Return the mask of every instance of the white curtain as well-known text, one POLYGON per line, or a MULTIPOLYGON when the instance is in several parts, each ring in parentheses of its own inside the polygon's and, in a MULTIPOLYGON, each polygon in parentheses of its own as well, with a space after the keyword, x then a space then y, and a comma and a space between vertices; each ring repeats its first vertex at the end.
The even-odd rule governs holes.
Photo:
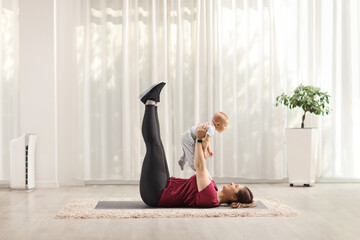
POLYGON ((9 143, 12 138, 18 137, 19 125, 18 113, 19 109, 18 102, 18 49, 19 45, 18 40, 19 33, 18 32, 19 27, 18 18, 18 1, 10 0, 0 0, 0 117, 0 183, 3 182, 8 184, 10 176, 9 177, 10 172, 9 151, 10 147, 9 143))
MULTIPOLYGON (((283 0, 274 2, 276 45, 282 90, 290 92, 300 83, 311 84, 317 86, 330 93, 332 111, 330 116, 322 117, 311 116, 308 126, 318 127, 320 131, 320 136, 318 177, 329 178, 360 178, 360 151, 359 147, 360 141, 360 83, 359 72, 360 64, 359 59, 360 53, 359 49, 360 15, 360 2, 356 0, 331 0, 294 1, 283 0)), ((301 111, 287 111, 286 127, 299 127, 301 116, 301 111)))
POLYGON ((145 154, 145 146, 142 139, 141 128, 144 106, 137 98, 138 94, 153 83, 165 80, 167 84, 161 96, 159 111, 161 134, 172 176, 187 177, 194 173, 188 167, 183 173, 177 164, 182 152, 180 144, 180 135, 193 125, 211 119, 213 112, 224 111, 230 118, 229 128, 221 134, 216 134, 211 140, 215 157, 207 161, 211 174, 216 177, 231 177, 253 179, 282 179, 287 177, 284 149, 284 128, 299 126, 301 113, 273 107, 275 97, 283 92, 291 93, 298 84, 303 83, 319 86, 330 93, 333 112, 325 117, 308 116, 306 123, 307 127, 318 127, 321 134, 318 177, 337 178, 360 178, 359 150, 355 147, 360 135, 359 80, 359 5, 357 1, 325 0, 290 1, 246 0, 122 0, 81 0, 77 6, 76 40, 78 75, 80 85, 79 160, 83 166, 83 180, 139 180, 142 160, 145 154))

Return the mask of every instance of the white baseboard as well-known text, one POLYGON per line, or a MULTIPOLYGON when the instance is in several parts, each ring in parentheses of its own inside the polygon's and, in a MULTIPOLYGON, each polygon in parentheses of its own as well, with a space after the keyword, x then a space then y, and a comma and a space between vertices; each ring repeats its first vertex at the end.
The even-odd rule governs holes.
MULTIPOLYGON (((214 181, 218 184, 227 184, 231 182, 245 184, 275 184, 284 183, 288 184, 289 183, 288 178, 278 180, 258 179, 252 179, 232 178, 214 178, 214 181)), ((139 180, 126 181, 122 180, 88 180, 84 181, 85 186, 86 185, 118 185, 116 184, 123 185, 137 185, 139 184, 139 180)), ((322 179, 317 179, 315 183, 360 183, 360 179, 353 178, 349 179, 331 178, 326 178, 322 179)))
MULTIPOLYGON (((214 178, 214 181, 219 184, 227 184, 231 182, 242 183, 246 184, 253 183, 267 183, 265 184, 272 183, 288 183, 288 179, 280 180, 259 180, 251 179, 231 178, 214 178)), ((123 185, 137 185, 139 184, 139 180, 127 180, 129 181, 121 180, 86 180, 84 185, 118 185, 116 184, 123 185)))
POLYGON ((57 181, 35 181, 35 188, 58 188, 59 186, 59 182, 57 181))
POLYGON ((10 187, 10 183, 9 179, 4 179, 0 180, 0 189, 10 188, 8 187, 10 187))
MULTIPOLYGON (((36 187, 34 188, 57 188, 60 186, 76 186, 97 185, 138 185, 140 180, 123 181, 125 180, 88 180, 84 181, 71 179, 71 180, 49 181, 35 181, 36 187)), ((245 179, 237 178, 214 178, 214 181, 218 184, 227 184, 231 182, 246 184, 269 184, 284 183, 288 183, 288 179, 278 180, 245 179)), ((320 179, 316 179, 316 183, 360 183, 360 179, 356 178, 324 178, 320 179)), ((9 188, 10 186, 10 181, 7 179, 2 179, 0 182, 0 189, 9 188)))
POLYGON ((79 180, 70 179, 67 179, 63 180, 59 180, 59 185, 62 186, 85 186, 85 181, 79 180))
MULTIPOLYGON (((35 181, 35 188, 58 188, 59 186, 59 185, 58 181, 35 181)), ((5 188, 10 187, 10 180, 8 179, 2 179, 4 180, 0 180, 0 188, 5 188)))
POLYGON ((320 179, 318 179, 317 178, 316 183, 360 183, 360 178, 324 178, 320 179))
POLYGON ((83 184, 88 185, 137 185, 139 184, 139 180, 105 180, 87 180, 83 182, 85 183, 83 184))
MULTIPOLYGON (((232 182, 237 183, 251 184, 253 183, 255 184, 260 183, 264 184, 279 183, 289 183, 288 178, 287 178, 280 180, 271 180, 251 179, 231 178, 214 178, 215 182, 220 184, 224 183, 228 183, 232 182)), ((315 184, 318 183, 360 183, 360 178, 318 178, 320 179, 316 179, 315 184)))

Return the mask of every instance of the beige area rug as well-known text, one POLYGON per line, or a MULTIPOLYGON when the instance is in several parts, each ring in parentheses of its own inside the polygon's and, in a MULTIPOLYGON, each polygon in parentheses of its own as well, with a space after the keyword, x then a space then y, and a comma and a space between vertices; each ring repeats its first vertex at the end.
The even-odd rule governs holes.
POLYGON ((197 208, 159 208, 137 209, 95 209, 95 207, 99 201, 139 201, 139 198, 103 198, 99 199, 79 198, 72 199, 55 217, 57 219, 112 219, 135 218, 196 218, 219 217, 276 217, 280 216, 285 217, 291 217, 299 215, 296 211, 278 201, 278 200, 271 198, 266 197, 254 199, 254 200, 261 201, 268 209, 241 208, 237 209, 227 208, 207 208, 203 209, 197 208))

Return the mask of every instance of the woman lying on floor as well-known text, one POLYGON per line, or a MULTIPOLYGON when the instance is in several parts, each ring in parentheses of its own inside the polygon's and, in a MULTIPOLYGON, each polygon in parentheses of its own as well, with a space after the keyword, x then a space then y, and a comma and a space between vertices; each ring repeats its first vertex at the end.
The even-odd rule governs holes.
MULTIPOLYGON (((216 207, 223 203, 231 204, 231 207, 237 208, 242 207, 251 207, 255 206, 252 192, 246 187, 242 185, 232 183, 223 187, 222 191, 218 192, 217 186, 211 177, 207 169, 201 142, 196 142, 194 159, 197 173, 188 179, 170 177, 165 154, 160 135, 160 129, 157 110, 157 103, 160 102, 160 92, 166 83, 162 82, 152 86, 139 97, 145 105, 145 111, 143 120, 142 131, 143 136, 146 146, 146 155, 142 166, 140 182, 140 192, 142 200, 148 205, 154 207, 216 207)), ((207 124, 199 124, 196 131, 196 140, 202 140, 205 136, 208 126, 207 124)))

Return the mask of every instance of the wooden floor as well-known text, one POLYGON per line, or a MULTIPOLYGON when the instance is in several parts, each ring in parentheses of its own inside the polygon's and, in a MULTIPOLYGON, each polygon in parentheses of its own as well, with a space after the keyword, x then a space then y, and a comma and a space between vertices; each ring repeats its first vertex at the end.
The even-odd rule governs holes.
POLYGON ((48 240, 63 239, 84 239, 88 240, 95 239, 199 239, 203 240, 216 239, 332 239, 340 240, 360 239, 360 184, 330 184, 320 183, 310 187, 295 187, 291 188, 286 184, 248 184, 255 196, 273 197, 301 213, 298 217, 216 218, 135 219, 72 219, 53 219, 59 209, 65 206, 70 199, 76 197, 87 197, 91 198, 104 197, 139 197, 138 186, 134 185, 117 185, 74 187, 62 187, 55 189, 37 189, 32 192, 20 192, 7 189, 0 189, 0 240, 13 239, 19 240, 24 239, 48 240))

